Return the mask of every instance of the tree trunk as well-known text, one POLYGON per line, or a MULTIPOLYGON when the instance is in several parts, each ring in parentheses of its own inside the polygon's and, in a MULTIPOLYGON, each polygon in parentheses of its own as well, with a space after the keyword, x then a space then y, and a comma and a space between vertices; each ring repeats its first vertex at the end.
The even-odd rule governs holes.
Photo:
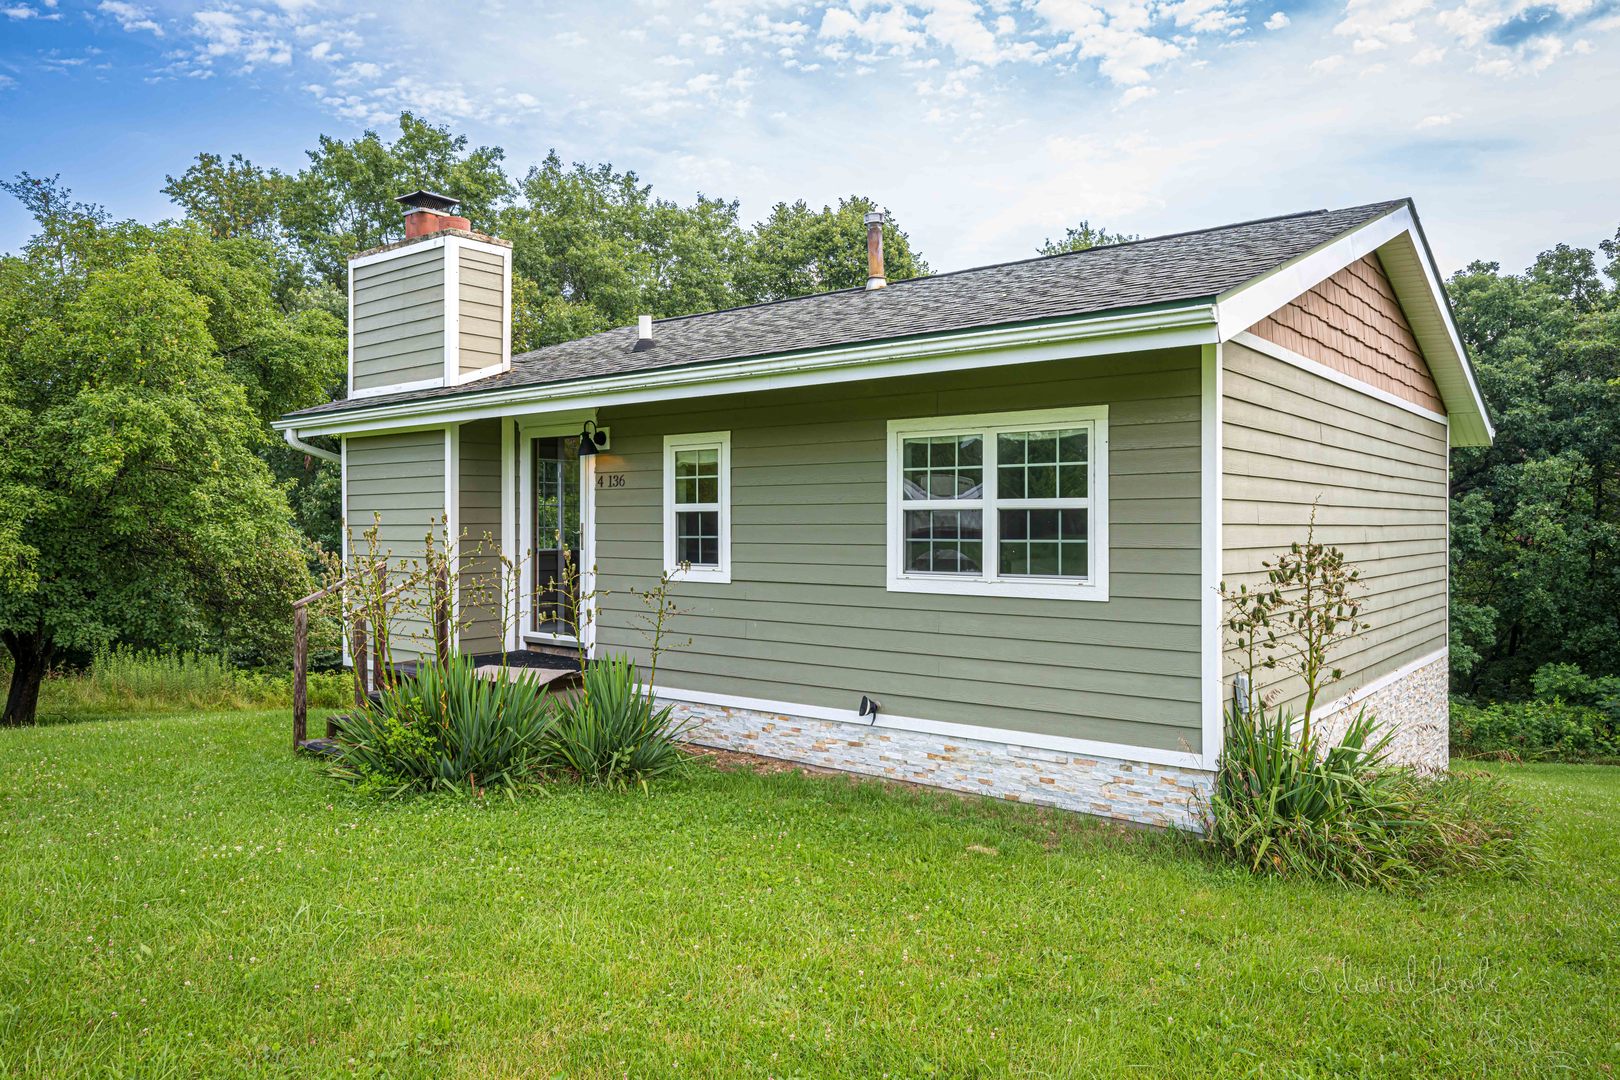
POLYGON ((54 643, 42 634, 21 634, 8 632, 1 636, 13 660, 13 671, 3 715, 0 719, 0 726, 15 727, 31 725, 35 722, 38 700, 42 682, 54 653, 54 643))

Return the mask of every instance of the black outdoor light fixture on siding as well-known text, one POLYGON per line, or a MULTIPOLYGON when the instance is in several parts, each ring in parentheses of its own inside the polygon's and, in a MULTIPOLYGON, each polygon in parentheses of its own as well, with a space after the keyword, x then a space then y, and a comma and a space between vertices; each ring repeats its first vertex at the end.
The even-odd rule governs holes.
POLYGON ((881 707, 881 703, 863 694, 858 709, 858 715, 862 717, 871 717, 869 723, 875 726, 881 707))
POLYGON ((593 420, 586 420, 580 436, 579 457, 583 459, 594 455, 607 445, 608 438, 607 433, 599 429, 593 420))

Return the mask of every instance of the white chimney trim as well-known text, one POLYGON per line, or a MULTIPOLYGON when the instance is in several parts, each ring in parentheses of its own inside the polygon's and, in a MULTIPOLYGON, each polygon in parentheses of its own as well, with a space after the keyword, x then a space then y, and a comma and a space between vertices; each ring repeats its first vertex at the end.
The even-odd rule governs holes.
POLYGON ((638 316, 638 340, 651 340, 653 336, 653 316, 646 314, 638 316))

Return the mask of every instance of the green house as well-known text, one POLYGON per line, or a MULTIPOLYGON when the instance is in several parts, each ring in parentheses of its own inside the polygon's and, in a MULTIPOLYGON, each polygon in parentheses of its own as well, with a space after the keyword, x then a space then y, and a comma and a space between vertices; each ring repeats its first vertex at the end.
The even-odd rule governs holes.
MULTIPOLYGON (((1333 718, 1366 704, 1398 729, 1397 753, 1420 767, 1443 768, 1447 745, 1448 447, 1488 443, 1493 430, 1410 200, 1304 213, 887 284, 875 221, 868 287, 707 314, 655 320, 515 356, 511 354, 511 246, 448 214, 452 201, 420 193, 407 201, 407 240, 352 257, 347 398, 281 419, 289 443, 330 436, 340 444, 344 518, 353 536, 372 526, 395 558, 418 556, 430 530, 456 551, 457 647, 473 654, 648 653, 640 592, 669 574, 682 647, 659 658, 656 692, 697 723, 696 741, 795 761, 1166 826, 1196 828, 1218 754, 1234 668, 1223 641, 1218 584, 1258 579, 1262 561, 1302 537, 1315 505, 1318 537, 1342 548, 1364 574, 1368 630, 1345 658, 1333 718), (516 618, 486 598, 500 590, 516 618)), ((395 627, 395 643, 421 639, 420 627, 395 627)))

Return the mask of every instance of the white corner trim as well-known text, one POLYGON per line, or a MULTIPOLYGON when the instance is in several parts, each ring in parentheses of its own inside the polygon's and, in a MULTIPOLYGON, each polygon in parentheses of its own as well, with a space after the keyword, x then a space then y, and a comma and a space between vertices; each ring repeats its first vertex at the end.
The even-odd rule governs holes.
POLYGON ((1367 684, 1325 705, 1318 707, 1315 714, 1317 718, 1325 718, 1360 703, 1377 692, 1409 676, 1413 673, 1438 661, 1445 660, 1449 654, 1449 647, 1445 647, 1420 657, 1394 670, 1376 678, 1367 684))
POLYGON ((307 434, 378 432, 509 415, 538 414, 773 389, 781 389, 1080 358, 1126 352, 1207 344, 1216 341, 1214 310, 1207 302, 1143 314, 1094 316, 1057 322, 961 332, 899 341, 862 343, 850 346, 532 386, 494 388, 438 398, 379 405, 330 415, 286 416, 272 423, 277 430, 294 425, 307 434))
MULTIPOLYGON (((351 561, 348 506, 349 500, 347 438, 339 438, 340 476, 340 563, 343 578, 347 577, 351 561)), ((350 635, 352 629, 341 617, 339 621, 340 639, 340 663, 352 667, 353 663, 350 635)))
POLYGON ((459 648, 460 632, 458 621, 461 576, 460 567, 460 425, 450 425, 445 427, 445 555, 449 568, 451 648, 459 648))
POLYGON ((1211 769, 1219 760, 1223 742, 1225 700, 1222 601, 1219 591, 1223 575, 1223 488, 1224 358, 1221 344, 1204 345, 1201 360, 1201 587, 1200 621, 1202 629, 1201 756, 1211 769))
MULTIPOLYGON (((438 388, 445 385, 443 377, 435 377, 427 379, 357 389, 351 388, 349 395, 350 400, 369 397, 413 392, 419 390, 438 388)), ((430 422, 422 426, 437 427, 444 422, 440 420, 435 423, 430 422)), ((310 434, 328 434, 331 432, 319 431, 310 434)))
POLYGON ((729 584, 731 579, 731 431, 708 432, 665 435, 663 442, 663 568, 675 582, 729 584), (676 519, 677 510, 674 460, 677 450, 712 449, 718 450, 718 502, 714 504, 688 504, 689 508, 718 512, 718 565, 713 567, 690 566, 683 568, 678 558, 676 519))
POLYGON ((893 592, 1034 598, 1106 602, 1109 597, 1109 458, 1108 405, 892 420, 888 421, 886 443, 886 589, 893 592), (1088 498, 1077 500, 1010 500, 993 497, 997 477, 996 436, 1000 431, 1050 428, 1062 425, 1080 425, 1091 429, 1088 498), (1089 510, 1088 573, 1084 579, 1001 577, 996 571, 999 536, 999 507, 1033 506, 1036 502, 1049 507, 1077 506, 1089 510), (983 432, 986 436, 983 452, 984 497, 978 500, 923 500, 903 504, 901 445, 906 436, 948 432, 983 432), (980 575, 923 574, 905 570, 904 514, 906 510, 949 509, 981 510, 983 555, 980 575))
MULTIPOLYGON (((506 561, 500 564, 500 573, 506 573, 509 565, 512 573, 520 577, 524 563, 518 550, 518 519, 517 468, 514 423, 509 419, 500 419, 500 465, 501 553, 506 561)), ((503 615, 510 621, 503 629, 505 636, 503 646, 511 651, 520 648, 520 622, 516 617, 520 600, 518 580, 505 580, 501 583, 503 615)))
POLYGON ((1442 425, 1448 425, 1448 417, 1358 379, 1252 333, 1246 331, 1234 335, 1230 341, 1277 359, 1314 375, 1442 425))
POLYGON ((1173 751, 1035 733, 1018 732, 982 726, 881 713, 873 725, 854 710, 790 703, 743 696, 643 685, 663 702, 683 702, 843 723, 865 730, 889 729, 927 733, 1012 746, 1055 751, 1090 757, 1104 757, 1127 761, 1205 771, 1212 769, 1199 754, 1188 751, 1173 751))
POLYGON ((459 284, 460 280, 460 238, 448 235, 445 239, 442 274, 443 288, 443 385, 450 386, 460 382, 460 322, 461 300, 459 284))

